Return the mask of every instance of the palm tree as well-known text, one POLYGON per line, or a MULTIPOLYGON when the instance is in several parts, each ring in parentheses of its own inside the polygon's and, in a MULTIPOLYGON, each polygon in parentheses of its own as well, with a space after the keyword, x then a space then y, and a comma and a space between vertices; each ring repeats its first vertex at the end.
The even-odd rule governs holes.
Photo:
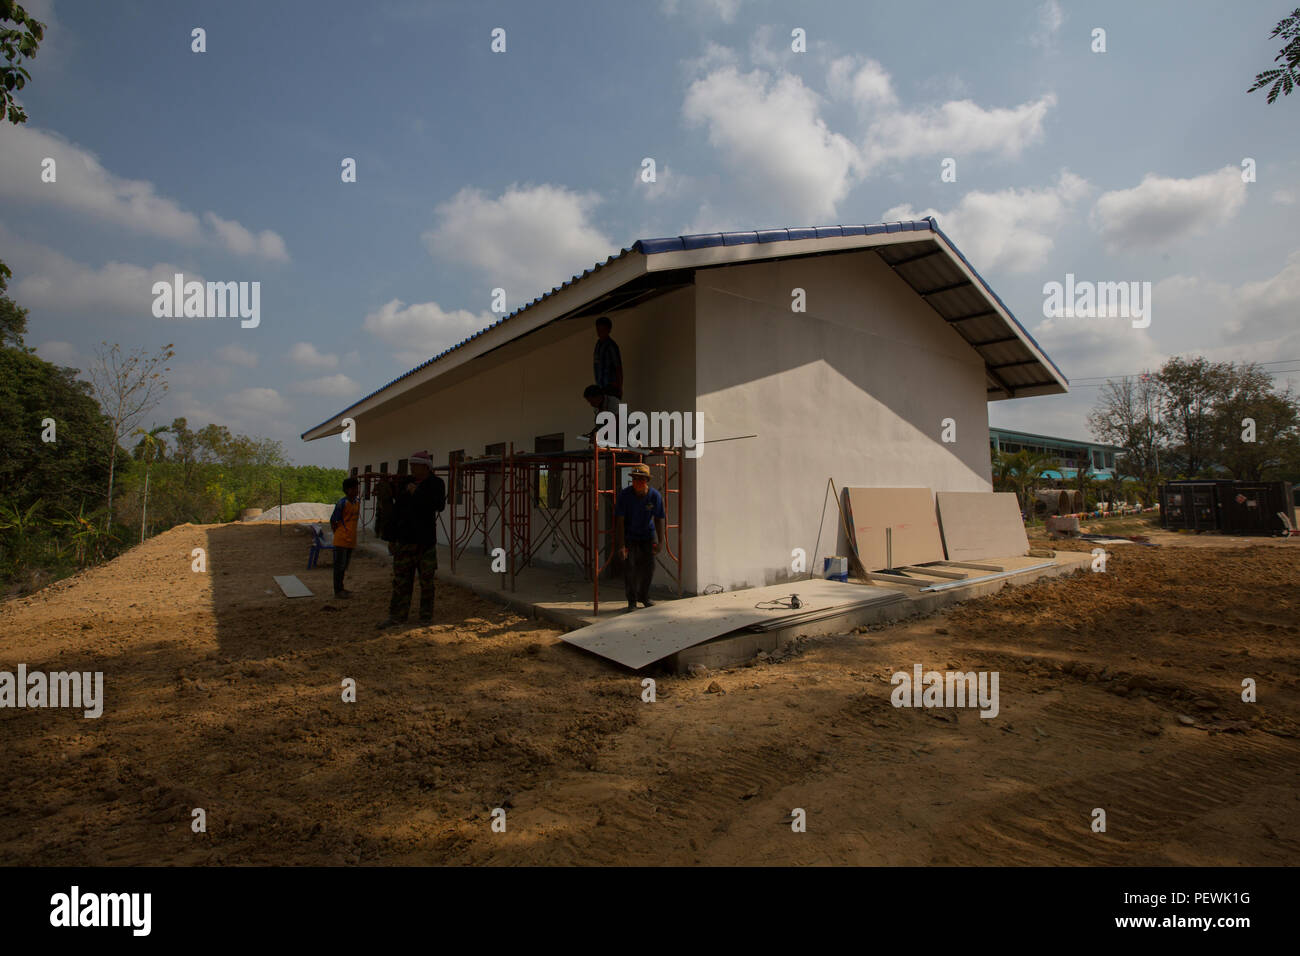
POLYGON ((1080 494, 1082 509, 1088 512, 1088 502, 1090 493, 1095 483, 1096 473, 1088 461, 1083 461, 1076 471, 1076 487, 1080 494))
POLYGON ((53 521, 56 527, 67 529, 71 540, 71 547, 78 565, 85 566, 87 555, 92 553, 97 557, 101 556, 105 546, 116 539, 109 535, 98 522, 93 520, 84 513, 84 498, 76 515, 64 508, 64 517, 53 521))
POLYGON ((1010 457, 1008 464, 1010 480, 1029 522, 1033 523, 1034 511, 1032 495, 1046 472, 1056 463, 1052 456, 1027 450, 1021 450, 1010 457))
POLYGON ((992 457, 992 470, 993 486, 996 491, 1009 491, 1014 490, 1014 484, 1012 478, 1012 456, 1000 449, 994 449, 992 457))
POLYGON ((137 446, 146 464, 146 477, 144 487, 142 506, 141 543, 145 540, 146 528, 147 506, 150 473, 152 461, 164 450, 166 446, 160 435, 170 431, 170 426, 162 425, 147 431, 142 428, 137 428, 132 435, 140 435, 141 439, 137 446))

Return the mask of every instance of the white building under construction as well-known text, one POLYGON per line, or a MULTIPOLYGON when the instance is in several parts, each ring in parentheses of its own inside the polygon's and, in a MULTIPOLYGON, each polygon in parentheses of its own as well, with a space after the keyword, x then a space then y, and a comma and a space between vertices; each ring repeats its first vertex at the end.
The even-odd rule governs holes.
POLYGON ((819 532, 823 554, 836 553, 839 520, 833 501, 823 515, 828 477, 839 487, 925 487, 938 491, 989 491, 988 401, 1066 392, 1067 380, 932 219, 888 224, 725 233, 642 240, 382 387, 302 434, 305 441, 339 435, 352 418, 357 439, 348 449, 352 473, 400 471, 413 448, 429 448, 450 478, 446 531, 453 549, 505 548, 515 573, 531 562, 600 562, 609 530, 599 491, 620 479, 603 470, 579 436, 591 431, 594 413, 581 394, 591 382, 595 317, 610 316, 624 362, 626 404, 635 411, 701 413, 707 445, 698 459, 641 453, 668 487, 672 569, 685 593, 771 584, 791 577, 795 549, 804 549, 810 567, 819 532))

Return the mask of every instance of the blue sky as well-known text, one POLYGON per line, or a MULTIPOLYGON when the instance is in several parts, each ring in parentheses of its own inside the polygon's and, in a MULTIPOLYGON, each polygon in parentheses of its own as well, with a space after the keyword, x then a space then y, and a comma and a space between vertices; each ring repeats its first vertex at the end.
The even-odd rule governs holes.
POLYGON ((9 293, 31 311, 27 341, 48 359, 84 369, 99 340, 152 349, 175 341, 171 389, 153 419, 189 418, 281 440, 293 461, 343 466, 341 442, 301 443, 299 433, 490 321, 490 290, 505 287, 511 310, 638 238, 717 230, 866 222, 933 215, 1075 385, 1070 395, 993 403, 992 424, 1083 438, 1100 376, 1140 372, 1177 353, 1269 362, 1276 372, 1299 366, 1300 326, 1300 95, 1270 105, 1245 89, 1282 46, 1267 36, 1289 4, 1007 2, 995 4, 648 0, 644 2, 105 3, 32 0, 27 9, 50 26, 22 99, 31 119, 25 127, 0 126, 0 257, 15 271, 9 293), (152 282, 180 271, 189 279, 261 282, 261 322, 154 318, 152 282), (1152 325, 1136 330, 1126 318, 1044 319, 1044 282, 1077 280, 1152 282, 1152 325), (357 160, 357 183, 340 181, 344 157, 357 160), (655 158, 657 182, 641 182, 642 158, 655 158), (57 182, 40 181, 43 158, 56 159, 57 182), (192 28, 206 30, 206 53, 191 52, 192 28), (941 181, 943 159, 956 160, 956 182, 941 181), (490 51, 496 27, 506 30, 506 52, 490 51), (807 52, 791 51, 794 29, 805 30, 807 52), (1091 51, 1095 28, 1105 29, 1106 53, 1091 51), (1254 159, 1255 182, 1241 181, 1245 158, 1254 159))

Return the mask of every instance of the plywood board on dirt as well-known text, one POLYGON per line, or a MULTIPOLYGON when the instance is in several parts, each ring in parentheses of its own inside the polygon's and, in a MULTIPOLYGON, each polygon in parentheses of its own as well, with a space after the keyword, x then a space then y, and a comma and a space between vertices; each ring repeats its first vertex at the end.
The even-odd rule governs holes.
POLYGON ((872 571, 943 560, 943 548, 932 493, 929 488, 845 488, 845 495, 848 500, 849 523, 854 535, 858 554, 866 570, 872 571))
POLYGON ((684 649, 753 624, 788 617, 801 617, 813 611, 842 607, 846 610, 875 603, 897 600, 896 592, 884 588, 818 579, 813 579, 658 603, 652 607, 624 613, 563 635, 564 641, 636 670, 684 649), (797 609, 770 606, 775 602, 787 600, 791 594, 797 594, 803 604, 797 609))
POLYGON ((958 561, 982 558, 1024 555, 1029 546, 1016 494, 1008 492, 940 492, 937 496, 940 524, 949 560, 958 561))
POLYGON ((312 596, 312 592, 294 575, 273 576, 275 581, 287 598, 294 598, 312 596))

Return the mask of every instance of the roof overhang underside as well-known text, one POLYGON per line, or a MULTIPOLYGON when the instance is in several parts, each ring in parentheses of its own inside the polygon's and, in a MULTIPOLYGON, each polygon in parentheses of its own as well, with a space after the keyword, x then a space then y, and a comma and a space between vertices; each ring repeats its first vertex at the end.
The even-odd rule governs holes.
POLYGON ((473 374, 466 364, 558 322, 625 310, 692 283, 695 270, 749 262, 873 251, 984 359, 988 401, 1068 392, 1068 381, 944 234, 923 221, 909 224, 914 230, 862 235, 790 239, 786 241, 744 241, 691 245, 673 239, 641 242, 583 276, 547 294, 515 314, 389 383, 301 436, 308 441, 343 432, 343 420, 414 399, 414 392, 435 379, 451 380, 473 374))

